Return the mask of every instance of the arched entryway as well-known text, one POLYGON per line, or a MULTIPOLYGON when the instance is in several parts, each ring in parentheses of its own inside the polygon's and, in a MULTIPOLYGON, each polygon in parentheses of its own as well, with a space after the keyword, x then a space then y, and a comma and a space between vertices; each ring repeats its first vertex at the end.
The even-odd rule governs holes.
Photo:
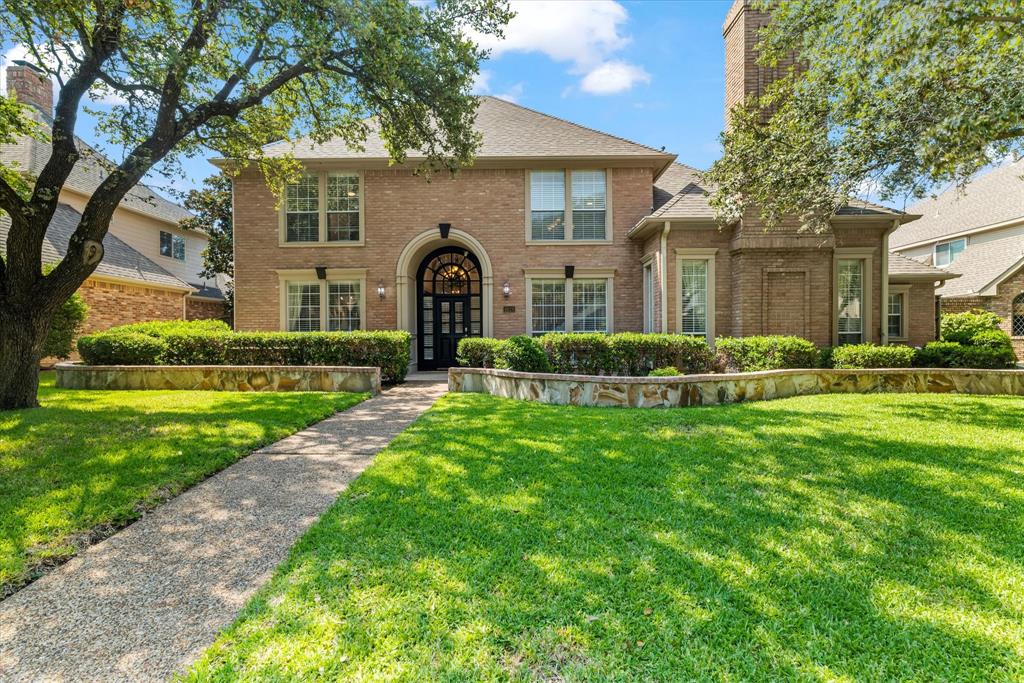
POLYGON ((456 364, 455 356, 459 340, 469 336, 482 336, 482 274, 479 260, 469 249, 456 246, 446 246, 432 251, 422 261, 416 274, 417 354, 419 370, 428 370, 446 368, 456 364))

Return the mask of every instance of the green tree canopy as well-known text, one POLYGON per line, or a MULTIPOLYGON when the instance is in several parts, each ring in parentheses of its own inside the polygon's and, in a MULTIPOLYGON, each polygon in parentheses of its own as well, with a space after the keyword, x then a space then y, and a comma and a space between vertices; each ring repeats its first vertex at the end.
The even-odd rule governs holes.
POLYGON ((976 171, 1005 156, 1024 153, 1024 5, 1015 0, 902 0, 762 0, 755 4, 772 14, 770 24, 760 31, 759 62, 766 67, 777 66, 782 58, 795 55, 801 67, 785 72, 761 94, 733 109, 730 129, 722 135, 724 154, 711 168, 706 179, 717 186, 712 199, 721 219, 729 220, 754 206, 771 226, 787 215, 800 216, 810 228, 823 229, 844 198, 872 188, 884 199, 923 195, 940 183, 966 183, 976 171))

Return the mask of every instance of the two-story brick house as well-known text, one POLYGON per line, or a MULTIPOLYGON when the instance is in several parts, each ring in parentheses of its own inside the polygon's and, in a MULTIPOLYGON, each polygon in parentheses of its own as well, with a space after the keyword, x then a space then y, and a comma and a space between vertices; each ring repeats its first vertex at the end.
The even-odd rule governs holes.
MULTIPOLYGON (((852 202, 837 213, 828 234, 809 234, 792 225, 766 232, 754 214, 723 228, 716 224, 696 170, 676 163, 674 155, 487 96, 481 99, 475 125, 483 139, 475 164, 452 177, 419 178, 410 167, 390 166, 382 140, 372 133, 362 150, 352 150, 340 141, 281 143, 267 147, 268 154, 294 154, 308 174, 287 189, 280 206, 256 169, 244 169, 234 182, 236 327, 245 330, 406 329, 414 335, 414 360, 421 369, 451 366, 458 338, 470 335, 502 337, 558 331, 663 331, 707 336, 795 333, 823 345, 865 341, 922 343, 934 337, 934 284, 950 274, 929 266, 890 259, 887 240, 893 229, 915 217, 863 202, 852 202), (912 297, 929 305, 909 306, 912 297)), ((727 109, 761 85, 748 35, 763 18, 739 1, 725 26, 727 54, 727 109)))

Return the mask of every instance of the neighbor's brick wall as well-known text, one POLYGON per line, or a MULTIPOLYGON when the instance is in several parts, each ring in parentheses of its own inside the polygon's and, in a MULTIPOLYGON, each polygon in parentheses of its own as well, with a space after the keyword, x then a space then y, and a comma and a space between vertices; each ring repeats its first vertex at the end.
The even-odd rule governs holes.
POLYGON ((190 297, 186 297, 185 302, 185 317, 187 320, 208 319, 223 319, 225 314, 224 302, 196 299, 190 297))
MULTIPOLYGON (((1014 299, 1024 292, 1024 268, 1016 274, 1002 283, 997 288, 997 295, 990 297, 942 297, 941 302, 941 309, 944 314, 964 312, 976 309, 988 310, 1002 317, 1001 329, 1012 335, 1012 304, 1014 299)), ((1018 337, 1012 339, 1019 360, 1024 360, 1024 338, 1018 337)))
POLYGON ((90 333, 104 330, 114 326, 152 320, 165 320, 182 319, 184 311, 183 293, 95 280, 91 278, 85 281, 78 291, 89 307, 88 315, 82 333, 90 333))
POLYGON ((614 270, 614 326, 616 331, 642 330, 640 243, 626 239, 626 234, 651 208, 652 169, 614 169, 611 175, 613 242, 600 245, 526 245, 524 169, 466 169, 451 178, 438 174, 430 183, 406 170, 367 170, 364 174, 365 246, 281 247, 278 242, 279 220, 274 198, 256 169, 247 170, 235 180, 235 277, 236 327, 241 330, 276 330, 281 325, 277 269, 311 269, 318 264, 333 268, 367 268, 366 320, 368 329, 392 329, 396 327, 395 278, 398 258, 409 240, 444 221, 480 240, 494 269, 494 335, 504 337, 525 332, 527 318, 524 268, 562 268, 565 264, 614 270), (501 284, 507 279, 513 288, 509 300, 501 296, 501 284), (376 297, 376 285, 382 280, 388 290, 384 301, 376 297), (503 313, 504 306, 515 306, 515 313, 503 313))

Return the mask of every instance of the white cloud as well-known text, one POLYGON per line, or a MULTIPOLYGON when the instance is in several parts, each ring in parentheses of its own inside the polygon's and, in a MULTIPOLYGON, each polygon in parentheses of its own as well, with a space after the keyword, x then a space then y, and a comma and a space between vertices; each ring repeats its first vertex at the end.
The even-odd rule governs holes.
POLYGON ((514 103, 518 102, 524 90, 524 83, 520 82, 515 84, 508 88, 503 92, 494 93, 495 97, 514 103))
POLYGON ((474 80, 472 88, 472 93, 478 95, 485 95, 489 94, 501 99, 517 103, 522 94, 526 85, 522 82, 516 83, 500 92, 494 92, 491 85, 491 81, 493 74, 487 70, 481 70, 477 75, 474 80))
POLYGON ((491 72, 487 70, 482 70, 475 76, 472 88, 472 94, 481 95, 489 93, 490 85, 490 80, 492 76, 491 72))
POLYGON ((509 52, 540 53, 557 62, 569 64, 569 73, 581 76, 580 89, 591 94, 606 95, 626 91, 638 82, 650 82, 650 76, 643 68, 611 57, 630 43, 631 39, 623 30, 629 17, 626 8, 614 0, 513 0, 511 7, 517 13, 506 28, 504 38, 473 33, 471 37, 497 57, 509 52))
POLYGON ((596 95, 609 95, 629 91, 636 83, 650 83, 651 77, 643 68, 620 61, 609 61, 598 66, 589 72, 582 80, 580 87, 585 92, 596 95))

